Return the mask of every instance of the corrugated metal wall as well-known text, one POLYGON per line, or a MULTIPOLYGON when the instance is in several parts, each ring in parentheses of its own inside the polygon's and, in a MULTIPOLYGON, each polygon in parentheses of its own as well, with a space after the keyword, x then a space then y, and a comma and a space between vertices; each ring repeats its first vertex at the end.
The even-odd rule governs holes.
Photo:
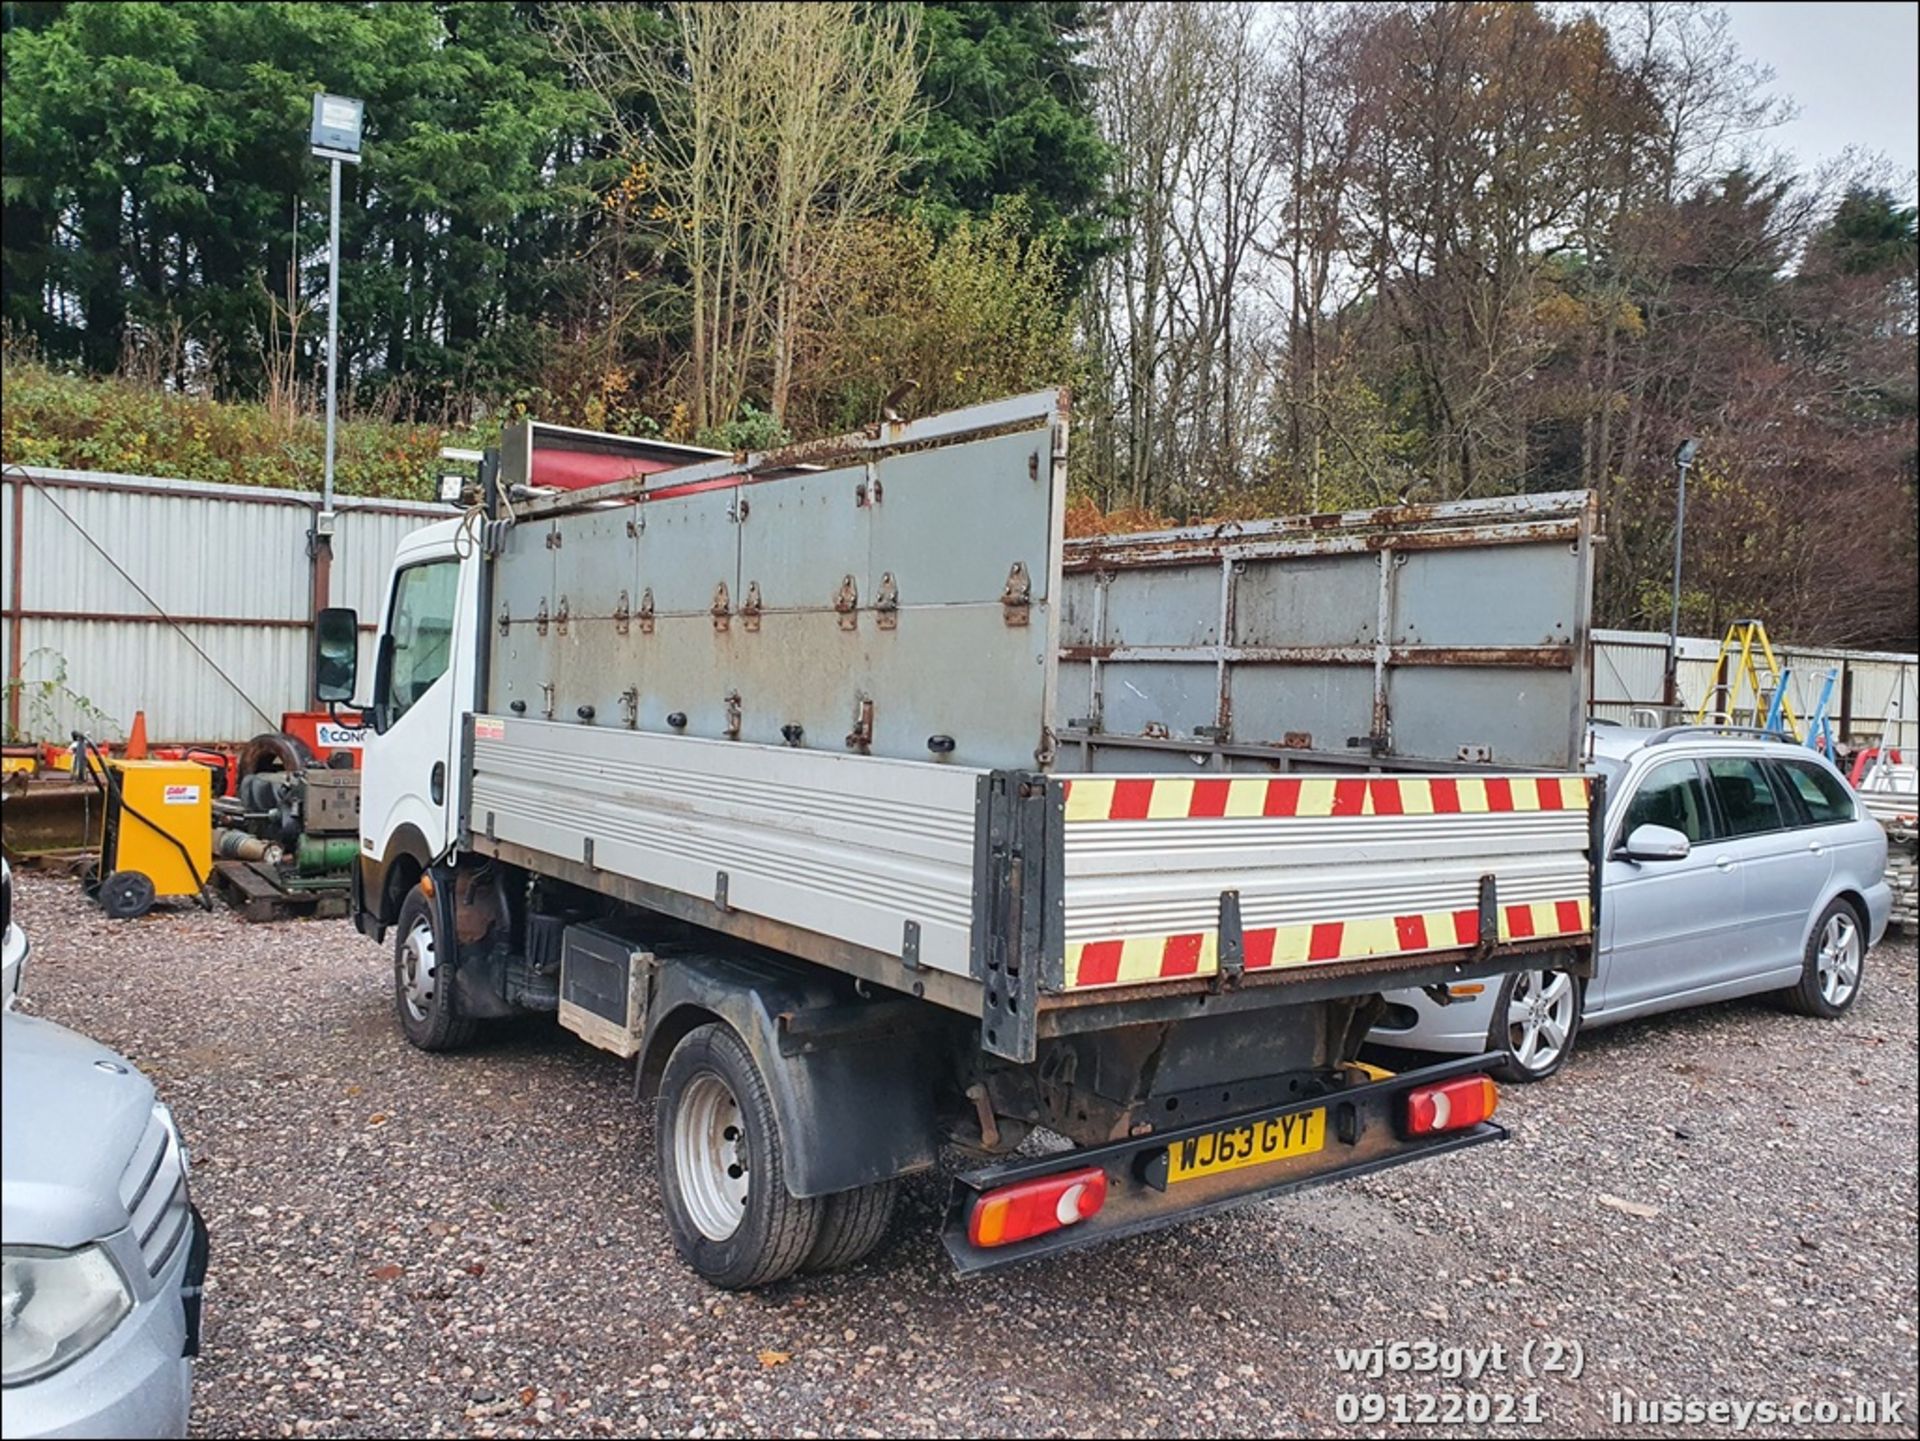
MULTIPOLYGON (((309 632, 308 534, 319 506, 319 494, 8 465, 0 498, 6 541, 0 548, 8 725, 41 739, 62 739, 77 724, 118 740, 138 709, 146 710, 150 738, 158 740, 241 740, 275 724, 283 711, 306 708, 309 632), (180 625, 163 622, 140 589, 180 625)), ((339 498, 331 581, 332 603, 354 606, 363 618, 361 675, 371 675, 372 633, 392 555, 406 533, 454 513, 443 505, 339 498)), ((1852 737, 1877 736, 1895 696, 1901 696, 1895 742, 1910 753, 1920 748, 1920 656, 1802 649, 1780 648, 1796 705, 1810 712, 1827 668, 1841 666, 1851 682, 1852 737)), ((1593 714, 1625 722, 1634 707, 1657 704, 1662 694, 1667 640, 1659 633, 1595 630, 1592 671, 1593 714)), ((1691 710, 1711 682, 1718 641, 1682 637, 1679 690, 1691 710)))
MULTIPOLYGON (((1848 701, 1847 739, 1857 742, 1879 737, 1888 727, 1889 711, 1895 711, 1891 728, 1895 743, 1910 754, 1920 743, 1920 655, 1804 648, 1775 641, 1776 657, 1789 673, 1789 696, 1803 719, 1814 710, 1828 670, 1839 670, 1829 712, 1838 730, 1844 698, 1848 701)), ((1593 715, 1626 723, 1635 708, 1656 707, 1663 696, 1667 641, 1663 633, 1596 629, 1593 634, 1593 715)), ((1677 680, 1687 715, 1696 711, 1712 683, 1720 642, 1714 638, 1681 637, 1677 680)))
MULTIPOLYGON (((8 725, 37 739, 63 739, 75 725, 117 740, 143 708, 150 738, 160 740, 240 740, 276 726, 283 711, 307 708, 310 591, 308 537, 321 502, 318 494, 8 465, 0 498, 8 539, 0 549, 0 598, 4 598, 8 725)), ((339 498, 333 549, 331 603, 356 607, 363 620, 362 675, 371 674, 371 624, 377 619, 387 567, 402 535, 454 512, 441 505, 339 498)))

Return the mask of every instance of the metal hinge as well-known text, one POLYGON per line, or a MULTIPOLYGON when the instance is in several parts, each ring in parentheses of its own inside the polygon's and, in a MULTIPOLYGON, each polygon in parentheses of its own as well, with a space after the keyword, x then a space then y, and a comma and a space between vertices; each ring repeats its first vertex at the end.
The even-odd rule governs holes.
POLYGON ((725 632, 730 628, 731 606, 728 588, 724 580, 717 584, 710 610, 713 618, 713 627, 716 632, 725 632))
POLYGON ((1217 991, 1227 986, 1237 986, 1244 972, 1245 965, 1244 934, 1240 908, 1240 898, 1238 890, 1224 890, 1219 895, 1217 943, 1217 967, 1213 989, 1217 991))
POLYGON ((549 627, 549 613, 546 599, 543 596, 536 617, 536 624, 537 634, 543 637, 547 635, 549 627))
POLYGON ((1031 584, 1024 562, 1016 561, 1011 568, 1001 597, 1004 621, 1009 626, 1024 626, 1028 624, 1031 604, 1031 584))
POLYGON ((846 747, 862 754, 869 754, 873 737, 874 715, 874 702, 870 697, 861 696, 857 701, 853 726, 846 738, 846 747))
POLYGON ((510 633, 510 614, 509 607, 503 603, 501 607, 497 623, 499 633, 503 638, 510 633))
POLYGON ((563 595, 559 600, 558 608, 555 615, 558 634, 563 636, 568 635, 570 615, 570 604, 567 596, 563 595))
POLYGON ((855 578, 850 574, 846 574, 834 597, 833 607, 839 616, 840 629, 852 630, 857 628, 858 593, 855 578))
POLYGON ((749 632, 759 632, 762 607, 762 600, 757 581, 751 581, 740 611, 744 629, 749 632))
POLYGON ((739 691, 729 691, 725 697, 725 712, 726 716, 725 733, 728 739, 738 739, 741 731, 742 723, 742 699, 739 691))
POLYGON ((613 613, 617 634, 622 636, 629 635, 631 614, 628 590, 622 589, 619 593, 618 602, 613 613))
POLYGON ((654 599, 650 587, 644 590, 638 613, 642 634, 651 635, 654 631, 654 599))
POLYGON ((899 609, 899 597, 897 585, 891 572, 883 573, 873 605, 878 629, 891 630, 896 628, 899 609))

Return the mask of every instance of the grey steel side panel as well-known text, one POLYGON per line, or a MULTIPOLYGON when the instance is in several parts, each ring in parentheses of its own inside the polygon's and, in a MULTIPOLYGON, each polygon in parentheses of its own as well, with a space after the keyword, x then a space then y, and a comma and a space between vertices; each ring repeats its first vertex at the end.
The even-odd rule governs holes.
POLYGON ((1484 764, 1505 768, 1573 768, 1579 764, 1587 693, 1586 646, 1590 621, 1592 510, 1587 493, 1569 492, 1074 541, 1066 547, 1059 707, 1068 729, 1064 763, 1082 771, 1295 768, 1484 764))
POLYGON ((906 923, 918 927, 918 964, 963 977, 971 972, 977 772, 966 768, 632 732, 616 728, 484 716, 473 718, 473 767, 467 823, 473 832, 689 895, 721 899, 722 905, 894 956, 903 955, 906 923))
POLYGON ((812 472, 718 476, 686 490, 669 471, 615 499, 516 523, 496 567, 489 711, 697 738, 741 740, 843 755, 852 753, 989 768, 1032 768, 1051 759, 1053 672, 1064 477, 1064 416, 1042 396, 1018 429, 857 459, 812 472), (1010 580, 1023 605, 1006 605, 1010 580))

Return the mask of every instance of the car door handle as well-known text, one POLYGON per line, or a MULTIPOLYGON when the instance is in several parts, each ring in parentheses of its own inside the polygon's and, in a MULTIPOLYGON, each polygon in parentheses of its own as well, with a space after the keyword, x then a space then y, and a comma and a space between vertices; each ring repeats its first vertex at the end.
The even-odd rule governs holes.
POLYGON ((1822 854, 1824 849, 1821 843, 1816 840, 1808 842, 1808 850, 1813 854, 1818 855, 1822 854))
POLYGON ((445 780, 446 770, 444 762, 437 762, 433 765, 430 775, 430 791, 432 802, 437 805, 444 803, 445 791, 445 780))
POLYGON ((1716 859, 1715 864, 1718 869, 1724 872, 1729 872, 1733 870, 1735 866, 1735 862, 1729 857, 1722 856, 1716 859))

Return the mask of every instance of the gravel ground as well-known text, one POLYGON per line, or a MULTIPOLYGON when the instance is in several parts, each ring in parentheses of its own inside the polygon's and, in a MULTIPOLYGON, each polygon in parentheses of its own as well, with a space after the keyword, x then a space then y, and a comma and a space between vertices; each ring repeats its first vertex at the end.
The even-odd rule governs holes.
POLYGON ((341 922, 245 926, 230 916, 177 911, 122 925, 103 920, 69 882, 20 876, 18 913, 34 938, 24 1005, 119 1048, 152 1075, 184 1127, 214 1245, 195 1432, 220 1435, 805 1435, 1630 1434, 1608 1400, 1820 1400, 1888 1392, 1906 1408, 1893 1427, 1822 1426, 1819 1435, 1914 1434, 1916 1398, 1916 965, 1910 942, 1879 947, 1859 1006, 1837 1025, 1795 1018, 1760 1002, 1724 1005, 1592 1035, 1566 1075, 1507 1095, 1501 1109, 1513 1140, 981 1281, 956 1282, 935 1239, 939 1185, 912 1186, 886 1251, 856 1272, 739 1297, 711 1293, 676 1261, 656 1208, 650 1111, 631 1102, 627 1068, 551 1026, 531 1023, 451 1059, 410 1051, 391 1017, 386 956, 341 922), (1506 1350, 1477 1380, 1340 1374, 1334 1349, 1395 1340, 1506 1350), (1347 1423, 1351 1406, 1465 1406, 1461 1396, 1510 1397, 1526 1425, 1347 1423), (1579 1349, 1583 1375, 1525 1376, 1555 1342, 1579 1349))

